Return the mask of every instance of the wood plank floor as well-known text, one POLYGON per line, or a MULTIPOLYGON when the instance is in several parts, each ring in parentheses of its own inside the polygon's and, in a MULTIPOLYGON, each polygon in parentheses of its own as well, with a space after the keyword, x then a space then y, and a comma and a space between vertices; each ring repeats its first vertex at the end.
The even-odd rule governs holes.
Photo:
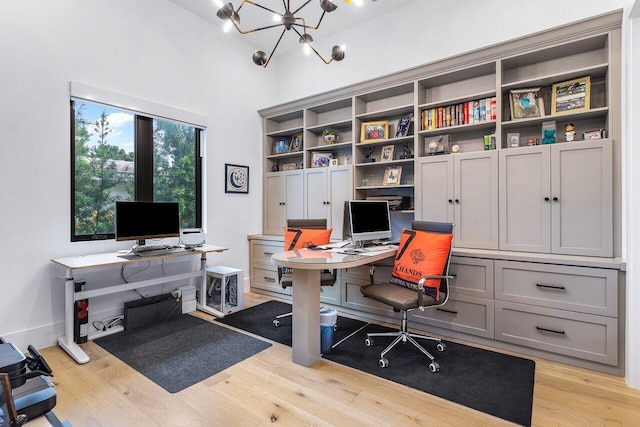
MULTIPOLYGON (((170 394, 90 341, 82 346, 91 357, 91 362, 80 366, 57 346, 42 349, 42 353, 53 369, 58 401, 54 411, 60 420, 68 420, 74 426, 260 426, 273 424, 287 426, 317 425, 322 426, 489 426, 511 425, 505 421, 415 390, 323 360, 308 369, 291 363, 291 348, 275 343, 268 349, 222 372, 178 393, 170 394)), ((536 359, 533 417, 533 426, 640 426, 640 391, 628 388, 622 378, 536 359)), ((245 306, 257 304, 269 299, 257 294, 245 294, 245 306)), ((198 312, 199 318, 212 319, 209 315, 198 312)))

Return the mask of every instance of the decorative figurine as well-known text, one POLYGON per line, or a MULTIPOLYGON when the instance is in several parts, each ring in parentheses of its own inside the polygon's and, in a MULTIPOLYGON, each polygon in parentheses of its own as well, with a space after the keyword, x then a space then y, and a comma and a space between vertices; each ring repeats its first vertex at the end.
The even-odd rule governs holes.
POLYGON ((452 153, 456 154, 460 152, 460 146, 456 144, 454 144, 451 148, 451 153, 452 153))
POLYGON ((576 132, 575 131, 575 127, 573 123, 569 123, 565 125, 565 138, 567 142, 570 142, 575 140, 575 136, 576 132))
POLYGON ((278 172, 279 170, 279 166, 277 162, 273 162, 272 165, 271 171, 274 172, 278 172))
POLYGON ((543 132, 542 144, 552 144, 556 142, 555 131, 554 129, 545 129, 543 132))
POLYGON ((408 143, 404 143, 403 146, 403 153, 398 157, 401 159, 410 159, 414 157, 408 143))
POLYGON ((368 153, 364 157, 362 162, 365 163, 375 162, 375 159, 370 156, 374 153, 374 148, 370 148, 368 153))

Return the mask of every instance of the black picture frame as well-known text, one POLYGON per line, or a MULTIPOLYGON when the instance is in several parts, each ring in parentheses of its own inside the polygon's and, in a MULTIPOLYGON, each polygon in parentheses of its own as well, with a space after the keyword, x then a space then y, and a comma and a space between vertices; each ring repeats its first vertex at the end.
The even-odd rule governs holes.
POLYGON ((248 194, 249 190, 249 166, 230 164, 225 164, 225 193, 233 193, 248 194))

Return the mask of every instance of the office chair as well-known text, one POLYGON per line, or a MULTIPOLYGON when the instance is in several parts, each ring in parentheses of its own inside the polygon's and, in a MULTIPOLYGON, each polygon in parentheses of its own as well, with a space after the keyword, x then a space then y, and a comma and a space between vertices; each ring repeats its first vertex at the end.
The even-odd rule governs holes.
MULTIPOLYGON (((326 219, 289 219, 286 226, 290 228, 311 229, 326 230, 326 219)), ((285 289, 288 287, 292 286, 292 273, 291 269, 278 268, 278 278, 281 285, 285 289)), ((335 269, 331 271, 327 270, 321 270, 321 286, 333 286, 336 281, 336 271, 335 269)), ((276 316, 272 323, 274 327, 280 327, 280 319, 292 316, 292 312, 288 312, 276 316)))
POLYGON ((371 298, 391 306, 395 312, 402 312, 400 330, 396 332, 378 333, 368 333, 365 342, 365 346, 373 346, 373 336, 387 336, 396 338, 380 353, 379 367, 385 368, 390 364, 385 355, 400 342, 405 343, 409 341, 430 359, 429 370, 436 373, 440 368, 434 357, 417 342, 415 338, 435 341, 437 350, 441 352, 445 350, 445 344, 438 338, 410 333, 407 329, 407 313, 416 309, 435 308, 447 303, 449 296, 449 287, 448 280, 454 278, 448 274, 451 253, 453 224, 418 221, 413 221, 411 230, 403 230, 403 238, 405 233, 409 234, 414 230, 444 235, 440 240, 442 244, 438 251, 420 251, 420 247, 415 245, 410 246, 411 237, 401 240, 394 264, 394 273, 400 258, 406 255, 412 257, 416 254, 430 262, 434 262, 428 257, 440 258, 433 268, 439 271, 441 262, 445 264, 438 273, 419 278, 411 289, 406 282, 401 285, 393 282, 403 282, 393 279, 388 283, 374 283, 373 276, 375 269, 375 264, 371 269, 371 284, 361 287, 362 294, 366 297, 371 298), (426 281, 435 279, 440 282, 432 282, 436 287, 430 289, 436 295, 437 300, 425 294, 427 288, 422 287, 426 281))

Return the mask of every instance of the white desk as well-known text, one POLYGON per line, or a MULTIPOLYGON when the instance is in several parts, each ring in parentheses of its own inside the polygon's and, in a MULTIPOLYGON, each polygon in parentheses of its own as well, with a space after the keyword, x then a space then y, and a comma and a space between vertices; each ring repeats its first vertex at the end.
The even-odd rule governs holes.
MULTIPOLYGON (((195 249, 195 251, 146 257, 126 256, 114 252, 71 257, 55 258, 50 261, 66 268, 67 272, 65 278, 65 335, 58 338, 59 345, 80 364, 89 362, 89 357, 74 341, 74 305, 75 301, 151 286, 163 283, 188 279, 198 277, 202 279, 197 308, 211 313, 206 304, 206 266, 207 252, 221 252, 229 249, 221 246, 204 245, 195 249), (108 266, 143 262, 196 255, 200 255, 200 269, 195 271, 140 281, 102 287, 97 289, 75 292, 73 270, 89 269, 108 266)), ((122 327, 111 328, 110 332, 117 332, 123 329, 122 327)))
POLYGON ((271 255, 272 263, 293 269, 292 303, 292 362, 308 367, 320 359, 320 272, 324 269, 338 269, 356 267, 395 255, 396 249, 391 249, 363 255, 347 255, 334 252, 316 251, 305 249, 295 250, 278 253, 271 255))

